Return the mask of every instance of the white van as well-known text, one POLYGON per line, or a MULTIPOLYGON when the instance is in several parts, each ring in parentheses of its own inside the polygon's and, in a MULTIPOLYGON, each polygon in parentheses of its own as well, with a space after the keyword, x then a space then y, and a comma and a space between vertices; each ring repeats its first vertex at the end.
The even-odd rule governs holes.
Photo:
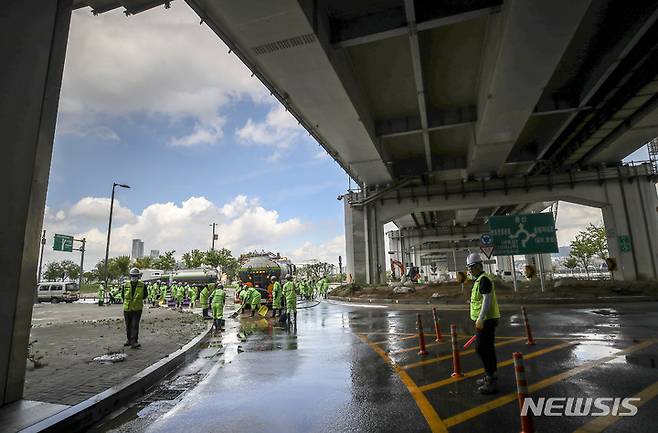
POLYGON ((38 302, 43 302, 43 301, 55 303, 62 301, 69 303, 79 300, 79 288, 77 283, 73 282, 40 282, 37 287, 37 298, 38 302))

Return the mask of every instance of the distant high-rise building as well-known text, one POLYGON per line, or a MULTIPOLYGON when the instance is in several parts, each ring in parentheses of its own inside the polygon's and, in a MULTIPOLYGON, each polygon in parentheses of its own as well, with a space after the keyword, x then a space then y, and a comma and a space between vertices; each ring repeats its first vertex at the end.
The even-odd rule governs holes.
POLYGON ((151 258, 155 258, 159 257, 160 253, 159 250, 150 250, 150 256, 151 258))
POLYGON ((132 242, 132 251, 131 258, 134 259, 140 258, 144 256, 144 242, 140 239, 133 239, 132 242))

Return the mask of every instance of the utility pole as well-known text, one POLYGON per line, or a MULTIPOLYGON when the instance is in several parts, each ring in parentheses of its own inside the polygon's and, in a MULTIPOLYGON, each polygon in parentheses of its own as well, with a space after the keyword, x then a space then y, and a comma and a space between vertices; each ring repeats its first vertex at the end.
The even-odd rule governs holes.
POLYGON ((211 251, 214 251, 215 249, 215 241, 218 240, 218 235, 215 233, 216 223, 213 222, 211 225, 212 227, 212 242, 211 251))
POLYGON ((77 241, 82 243, 81 247, 75 250, 77 250, 81 252, 80 270, 79 281, 79 288, 81 291, 83 281, 84 263, 84 256, 86 248, 86 238, 81 238, 83 239, 74 239, 77 241))
POLYGON ((46 240, 46 230, 43 230, 43 232, 41 242, 41 249, 39 263, 38 280, 38 284, 41 281, 42 269, 43 253, 45 248, 46 240))

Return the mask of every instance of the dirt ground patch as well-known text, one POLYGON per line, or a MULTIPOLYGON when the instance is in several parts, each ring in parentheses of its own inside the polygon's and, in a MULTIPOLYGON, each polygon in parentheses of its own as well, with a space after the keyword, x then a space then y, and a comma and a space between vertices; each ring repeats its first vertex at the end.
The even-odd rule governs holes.
MULTIPOLYGON (((637 295, 658 296, 658 281, 641 281, 633 282, 577 280, 572 278, 545 281, 545 292, 541 292, 540 283, 537 279, 517 282, 517 292, 514 291, 513 283, 496 278, 495 283, 497 297, 500 302, 529 299, 572 298, 576 300, 615 296, 637 295)), ((414 292, 401 294, 393 293, 393 287, 351 284, 339 286, 331 292, 333 296, 370 299, 402 299, 424 301, 437 297, 441 301, 454 303, 467 302, 470 297, 471 284, 466 282, 463 286, 455 282, 442 283, 414 284, 414 292)))
POLYGON ((42 303, 34 306, 24 394, 25 399, 72 405, 80 402, 121 382, 183 346, 206 328, 206 322, 197 314, 170 310, 166 308, 153 308, 145 307, 140 324, 140 336, 141 350, 122 347, 126 337, 121 305, 99 307, 94 304, 77 303, 69 304, 54 304, 42 303), (93 358, 112 353, 125 353, 125 360, 115 363, 97 363, 93 358))

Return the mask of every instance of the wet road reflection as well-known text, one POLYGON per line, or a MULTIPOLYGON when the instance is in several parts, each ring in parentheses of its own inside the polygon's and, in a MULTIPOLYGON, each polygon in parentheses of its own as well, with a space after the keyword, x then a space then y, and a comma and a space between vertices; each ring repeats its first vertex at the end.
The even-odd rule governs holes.
MULTIPOLYGON (((518 408, 508 402, 491 412, 492 407, 458 422, 458 414, 487 404, 492 398, 475 393, 475 379, 480 376, 481 363, 473 351, 463 351, 462 366, 467 375, 460 381, 451 380, 450 344, 434 344, 431 309, 422 311, 429 352, 427 358, 417 355, 416 311, 384 308, 362 308, 323 302, 298 311, 298 330, 289 330, 275 319, 243 317, 227 321, 227 330, 209 342, 196 362, 185 368, 178 376, 195 376, 190 382, 168 383, 169 389, 184 389, 165 403, 156 400, 140 407, 128 419, 107 424, 105 431, 181 432, 198 431, 255 432, 373 432, 388 431, 405 432, 430 431, 430 424, 450 420, 451 431, 509 431, 518 429, 518 408), (496 430, 487 429, 493 418, 496 430)), ((523 322, 517 309, 504 309, 497 335, 501 396, 516 394, 510 353, 519 350, 527 354, 526 369, 530 380, 550 383, 548 390, 569 386, 570 382, 554 379, 565 372, 582 375, 603 371, 576 389, 627 395, 658 378, 657 369, 639 366, 651 361, 627 362, 623 349, 658 335, 658 314, 650 311, 641 316, 642 306, 629 305, 617 308, 593 309, 576 308, 528 309, 537 346, 525 346, 523 322), (577 370, 581 365, 610 358, 600 370, 577 370), (622 381, 616 369, 621 369, 634 381, 622 381)), ((439 310, 440 322, 445 335, 451 323, 457 324, 461 344, 474 332, 466 310, 439 310)))

